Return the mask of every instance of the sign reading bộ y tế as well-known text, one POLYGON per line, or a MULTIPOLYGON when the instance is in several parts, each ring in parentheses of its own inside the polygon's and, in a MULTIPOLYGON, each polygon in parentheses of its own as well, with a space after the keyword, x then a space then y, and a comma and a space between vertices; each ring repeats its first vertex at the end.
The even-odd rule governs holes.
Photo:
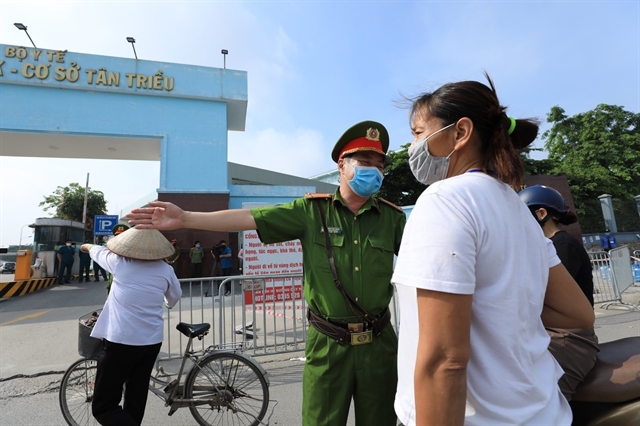
POLYGON ((11 46, 4 46, 3 57, 0 61, 0 78, 12 75, 19 76, 26 82, 36 81, 47 82, 54 82, 83 83, 89 86, 141 89, 146 89, 150 91, 171 92, 174 88, 174 77, 165 76, 162 70, 149 74, 134 72, 127 72, 119 70, 110 70, 103 66, 94 68, 82 68, 82 64, 67 60, 67 51, 59 51, 11 46))

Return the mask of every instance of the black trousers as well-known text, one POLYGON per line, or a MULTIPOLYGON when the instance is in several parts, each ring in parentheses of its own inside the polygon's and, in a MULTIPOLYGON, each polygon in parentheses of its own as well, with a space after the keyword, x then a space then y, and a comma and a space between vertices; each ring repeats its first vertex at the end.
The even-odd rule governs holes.
POLYGON ((150 376, 156 359, 161 347, 161 343, 143 346, 134 346, 110 342, 106 340, 104 350, 98 361, 96 375, 96 379, 92 409, 93 415, 102 426, 139 426, 142 422, 146 406, 150 376), (123 407, 120 406, 123 390, 126 383, 123 407))
POLYGON ((68 283, 70 281, 72 270, 73 262, 69 263, 60 263, 58 274, 58 283, 61 284, 64 282, 68 283), (65 273, 65 268, 66 270, 66 276, 65 273))
POLYGON ((79 277, 79 282, 83 282, 83 280, 90 281, 90 267, 91 261, 90 259, 88 260, 80 260, 79 277))
POLYGON ((106 270, 99 265, 99 264, 94 261, 93 263, 94 277, 94 281, 99 281, 99 276, 101 272, 102 275, 104 280, 107 281, 107 275, 106 270))
POLYGON ((202 275, 202 263, 192 263, 191 266, 191 278, 200 278, 202 275))

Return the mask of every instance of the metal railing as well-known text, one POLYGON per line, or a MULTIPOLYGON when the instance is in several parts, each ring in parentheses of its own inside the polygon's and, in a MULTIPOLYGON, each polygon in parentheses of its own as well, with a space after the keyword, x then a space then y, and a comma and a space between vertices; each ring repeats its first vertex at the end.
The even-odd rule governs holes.
MULTIPOLYGON (((193 343, 203 349, 211 345, 221 348, 240 347, 251 356, 260 356, 302 351, 305 347, 308 328, 306 316, 306 305, 302 292, 302 273, 272 275, 250 276, 210 277, 180 280, 183 292, 180 302, 168 313, 166 321, 166 332, 160 359, 168 360, 180 357, 186 338, 174 329, 179 322, 211 324, 210 332, 203 340, 193 343)), ((612 306, 634 307, 623 303, 621 294, 634 282, 618 282, 609 254, 603 251, 588 253, 591 259, 594 287, 594 302, 604 308, 612 306)), ((397 331, 400 315, 395 294, 389 305, 392 315, 391 324, 397 331)), ((638 253, 630 257, 630 263, 638 253)))
POLYGON ((629 254, 628 248, 624 247, 610 251, 619 253, 624 259, 620 265, 612 265, 610 254, 604 251, 589 252, 589 256, 591 261, 594 287, 594 303, 598 304, 602 304, 601 307, 606 309, 611 306, 621 306, 634 309, 635 307, 622 302, 622 293, 631 286, 634 285, 634 278, 635 270, 633 262, 634 257, 629 254))
MULTIPOLYGON (((165 321, 166 329, 160 360, 170 360, 181 356, 186 338, 175 331, 175 327, 180 321, 194 324, 205 323, 212 324, 209 334, 200 341, 194 343, 195 349, 203 349, 211 345, 221 348, 243 347, 244 352, 252 356, 271 355, 304 350, 307 337, 308 325, 306 317, 307 306, 302 293, 302 274, 276 274, 265 276, 246 276, 212 277, 180 280, 183 293, 181 300, 168 314, 165 321)), ((393 297, 389 306, 392 314, 391 323, 397 331, 399 318, 396 298, 393 297)))

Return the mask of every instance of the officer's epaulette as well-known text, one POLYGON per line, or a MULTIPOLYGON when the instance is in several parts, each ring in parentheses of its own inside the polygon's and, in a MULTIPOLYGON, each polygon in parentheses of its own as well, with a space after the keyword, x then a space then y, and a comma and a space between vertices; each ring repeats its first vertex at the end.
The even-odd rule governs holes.
POLYGON ((377 200, 389 206, 402 213, 404 213, 404 212, 401 207, 398 206, 382 198, 377 198, 377 200))
POLYGON ((333 194, 327 193, 306 193, 305 196, 306 199, 331 199, 333 198, 333 194))

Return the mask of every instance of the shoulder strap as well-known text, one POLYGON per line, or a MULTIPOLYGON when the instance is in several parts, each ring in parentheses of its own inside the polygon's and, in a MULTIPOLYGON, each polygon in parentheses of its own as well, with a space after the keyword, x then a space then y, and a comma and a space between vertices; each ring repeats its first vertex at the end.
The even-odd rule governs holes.
POLYGON ((370 314, 363 308, 352 298, 347 293, 338 278, 333 254, 324 212, 320 204, 319 199, 315 203, 321 218, 325 240, 326 251, 330 266, 330 268, 334 278, 334 283, 347 302, 352 313, 357 317, 364 317, 365 321, 371 324, 375 324, 378 320, 374 316, 370 314), (358 310, 362 314, 360 315, 356 314, 354 308, 358 310))
POLYGON ((379 201, 389 206, 402 213, 404 213, 404 210, 400 207, 394 204, 389 201, 382 198, 377 198, 379 201))
POLYGON ((310 200, 317 199, 331 199, 333 198, 333 194, 325 193, 305 193, 305 198, 310 200))

